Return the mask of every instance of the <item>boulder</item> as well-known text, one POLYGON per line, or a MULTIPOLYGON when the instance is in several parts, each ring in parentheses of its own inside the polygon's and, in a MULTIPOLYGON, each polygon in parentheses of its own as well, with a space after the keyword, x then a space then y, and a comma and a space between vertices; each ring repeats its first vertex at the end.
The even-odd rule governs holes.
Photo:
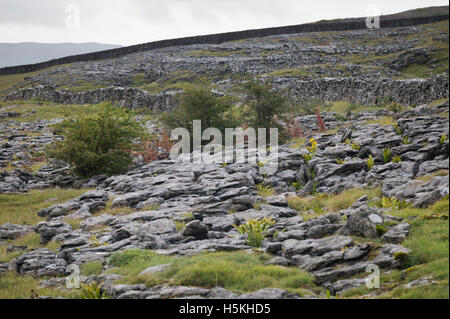
POLYGON ((198 220, 194 220, 186 225, 186 227, 183 233, 184 238, 185 237, 192 237, 198 240, 207 239, 208 237, 208 230, 206 226, 198 220))

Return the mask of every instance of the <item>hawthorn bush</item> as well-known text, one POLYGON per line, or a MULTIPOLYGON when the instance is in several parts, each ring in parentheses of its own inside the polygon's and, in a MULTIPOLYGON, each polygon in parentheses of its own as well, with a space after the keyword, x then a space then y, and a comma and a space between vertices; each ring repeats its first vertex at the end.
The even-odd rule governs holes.
MULTIPOLYGON (((244 129, 249 127, 253 128, 257 131, 260 128, 279 128, 279 140, 282 142, 288 139, 288 135, 285 129, 285 124, 281 124, 289 107, 289 100, 282 94, 274 92, 271 85, 250 81, 242 86, 241 91, 246 97, 244 103, 233 105, 233 101, 231 97, 218 97, 213 94, 210 87, 203 85, 186 90, 186 93, 182 95, 179 107, 172 111, 162 115, 162 121, 169 130, 177 128, 186 128, 193 137, 193 120, 201 120, 202 125, 202 129, 211 128, 217 128, 224 134, 226 128, 232 128, 241 127, 244 129)), ((297 127, 297 134, 302 134, 300 127, 297 127)), ((267 134, 267 140, 269 143, 269 134, 267 134)), ((204 141, 204 144, 209 143, 204 141)))
POLYGON ((150 138, 140 123, 134 119, 131 111, 105 103, 99 104, 99 111, 94 114, 85 114, 75 118, 66 119, 62 123, 57 125, 56 129, 64 136, 64 140, 57 143, 47 150, 46 154, 48 158, 52 158, 64 161, 70 164, 77 175, 86 178, 102 174, 111 175, 124 173, 128 170, 132 163, 131 151, 137 147, 136 141, 140 139, 150 138))
POLYGON ((214 95, 209 87, 205 86, 200 86, 188 89, 185 94, 182 95, 179 107, 169 112, 162 115, 162 122, 171 129, 180 128, 186 128, 192 134, 193 120, 202 120, 202 129, 212 127, 220 129, 223 133, 226 127, 231 127, 233 123, 229 123, 226 118, 225 114, 231 107, 230 101, 226 98, 218 97, 214 95))
POLYGON ((279 142, 285 142, 288 138, 288 133, 285 129, 285 127, 280 124, 279 120, 287 121, 284 116, 289 109, 289 100, 281 93, 274 92, 272 87, 270 85, 253 81, 250 81, 244 85, 244 90, 247 96, 246 102, 249 108, 249 125, 256 129, 263 128, 267 129, 267 141, 269 144, 269 128, 279 128, 279 142))

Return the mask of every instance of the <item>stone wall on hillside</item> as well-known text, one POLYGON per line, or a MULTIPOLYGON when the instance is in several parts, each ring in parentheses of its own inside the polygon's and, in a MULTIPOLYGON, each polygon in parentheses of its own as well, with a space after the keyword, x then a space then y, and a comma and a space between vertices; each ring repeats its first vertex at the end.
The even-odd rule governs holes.
POLYGON ((117 103, 121 106, 134 109, 143 108, 148 108, 159 111, 168 111, 178 104, 177 97, 183 91, 172 91, 159 94, 151 94, 146 91, 134 88, 110 87, 81 92, 72 92, 68 90, 58 90, 50 86, 39 85, 34 87, 22 89, 12 93, 3 99, 7 101, 22 100, 39 100, 63 104, 96 104, 102 102, 110 102, 117 103))
MULTIPOLYGON (((374 104, 378 99, 389 98, 396 102, 408 105, 418 105, 449 97, 449 81, 448 76, 441 75, 426 79, 396 80, 387 79, 367 80, 356 78, 324 78, 308 81, 290 78, 278 79, 274 86, 280 89, 287 88, 292 99, 308 99, 315 98, 330 101, 349 101, 367 104, 374 104)), ((148 108, 159 111, 168 111, 178 106, 178 97, 183 91, 169 91, 157 94, 152 94, 140 89, 115 87, 98 89, 82 92, 73 92, 66 90, 58 90, 52 87, 40 85, 30 88, 21 89, 2 98, 6 101, 23 100, 40 100, 63 104, 95 104, 106 101, 117 103, 122 106, 135 109, 142 108, 148 108)))
POLYGON ((448 76, 443 75, 439 75, 428 79, 393 80, 386 78, 375 80, 366 80, 354 77, 338 78, 323 78, 310 81, 304 81, 300 80, 288 82, 286 85, 289 90, 292 97, 299 99, 308 99, 315 98, 330 101, 338 101, 343 100, 367 104, 372 104, 376 103, 377 99, 389 98, 396 102, 408 105, 418 105, 449 97, 449 81, 448 76))
MULTIPOLYGON (((25 65, 2 68, 0 70, 0 75, 4 75, 33 72, 41 70, 53 66, 76 62, 110 59, 133 53, 176 46, 183 46, 195 44, 219 44, 225 42, 252 38, 256 38, 286 34, 292 34, 310 32, 335 31, 358 30, 367 28, 365 21, 359 20, 357 21, 336 22, 322 23, 313 23, 281 27, 259 29, 199 36, 181 38, 151 42, 132 46, 80 55, 76 55, 48 61, 36 64, 25 65)), ((380 19, 380 28, 391 28, 409 26, 436 22, 449 19, 449 15, 436 15, 436 16, 396 19, 380 19)))

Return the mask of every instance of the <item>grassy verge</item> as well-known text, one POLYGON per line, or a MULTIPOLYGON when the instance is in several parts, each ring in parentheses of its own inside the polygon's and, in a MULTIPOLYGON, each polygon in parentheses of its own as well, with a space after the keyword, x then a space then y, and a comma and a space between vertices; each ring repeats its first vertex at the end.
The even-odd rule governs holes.
POLYGON ((33 174, 34 173, 36 172, 44 166, 47 165, 47 162, 46 161, 40 162, 39 162, 29 166, 20 166, 20 167, 12 165, 10 161, 7 166, 3 168, 0 169, 3 170, 4 170, 8 172, 12 172, 13 170, 20 169, 24 171, 26 171, 33 174))
POLYGON ((88 191, 89 190, 63 189, 47 189, 45 190, 33 190, 26 194, 0 194, 0 225, 7 223, 26 225, 34 225, 44 219, 38 216, 37 217, 37 212, 42 209, 49 207, 55 204, 62 203, 68 200, 79 196, 88 191))
POLYGON ((84 276, 88 277, 94 275, 100 275, 103 271, 103 264, 97 261, 92 261, 94 262, 90 262, 84 263, 81 267, 81 275, 84 276))
POLYGON ((0 120, 0 122, 8 122, 12 121, 27 122, 33 122, 38 119, 45 120, 60 118, 66 118, 72 116, 78 116, 82 114, 92 114, 98 112, 98 105, 64 105, 44 102, 43 105, 39 105, 35 102, 29 101, 21 101, 19 102, 16 101, 7 103, 10 105, 16 105, 8 109, 8 111, 14 111, 20 114, 19 116, 0 120))
POLYGON ((45 279, 37 279, 30 276, 20 276, 14 272, 9 272, 5 274, 0 276, 0 299, 32 299, 38 296, 58 297, 69 298, 79 298, 78 292, 70 291, 61 289, 49 288, 40 288, 38 282, 45 279))
POLYGON ((138 210, 130 207, 122 206, 112 207, 112 204, 114 200, 114 198, 110 198, 106 204, 104 209, 98 211, 93 215, 98 216, 107 214, 112 215, 120 215, 129 214, 140 211, 141 212, 148 211, 157 210, 161 207, 158 204, 146 206, 138 210))
POLYGON ((391 271, 390 273, 381 275, 381 287, 377 290, 369 290, 365 286, 347 291, 343 293, 343 297, 354 298, 364 295, 369 294, 379 298, 426 299, 442 298, 449 299, 449 223, 448 219, 449 213, 449 200, 445 199, 425 209, 418 209, 410 208, 388 213, 391 215, 402 217, 412 226, 411 232, 402 245, 412 250, 407 262, 407 269, 402 271, 398 270, 391 271), (431 276, 435 283, 431 285, 407 288, 404 285, 412 281, 431 276))
POLYGON ((33 72, 35 73, 28 73, 9 75, 4 75, 0 76, 0 94, 3 93, 9 93, 15 86, 19 86, 24 87, 28 86, 25 82, 25 78, 31 76, 38 74, 38 72, 33 72))
POLYGON ((346 190, 337 195, 326 194, 322 194, 314 196, 304 197, 292 197, 288 199, 289 206, 294 209, 300 212, 306 212, 312 210, 316 213, 304 217, 313 218, 326 213, 335 212, 349 208, 357 200, 366 194, 370 200, 376 197, 381 197, 381 188, 375 188, 371 189, 367 188, 358 188, 356 189, 352 189, 346 190))
POLYGON ((122 282, 129 283, 144 283, 148 286, 153 286, 159 284, 195 286, 207 288, 222 287, 236 293, 246 293, 269 287, 284 289, 304 295, 308 293, 312 294, 310 290, 315 289, 312 276, 297 268, 288 268, 276 266, 263 265, 272 257, 268 255, 259 253, 238 252, 226 253, 207 253, 195 256, 182 258, 158 255, 148 251, 135 250, 114 254, 110 260, 110 265, 114 267, 112 272, 124 275, 126 279, 122 282), (140 272, 148 267, 162 264, 171 264, 167 271, 155 274, 139 276, 140 272))
POLYGON ((388 116, 382 116, 372 120, 367 120, 365 124, 369 125, 372 124, 378 124, 383 126, 392 125, 396 122, 395 121, 392 117, 388 116))
POLYGON ((14 240, 8 241, 4 244, 0 245, 0 260, 4 262, 8 262, 15 258, 19 257, 26 252, 33 249, 38 249, 45 248, 56 251, 60 246, 60 244, 55 242, 51 242, 46 245, 40 245, 40 235, 36 233, 30 233, 18 239, 14 240), (7 252, 7 246, 26 247, 28 249, 12 252, 7 252))
POLYGON ((25 80, 28 77, 32 77, 42 72, 45 72, 55 68, 65 66, 70 64, 62 64, 64 65, 54 66, 41 70, 34 72, 17 74, 9 75, 0 75, 0 95, 9 93, 14 90, 20 88, 31 87, 30 83, 25 80))
POLYGON ((416 177, 416 180, 420 181, 425 183, 431 181, 434 177, 441 176, 447 176, 449 175, 449 171, 447 170, 440 170, 434 173, 422 176, 416 177))
POLYGON ((342 114, 345 114, 350 111, 356 113, 364 111, 372 111, 384 108, 381 106, 369 105, 365 105, 356 103, 352 103, 347 101, 329 101, 331 102, 326 102, 325 107, 320 111, 334 112, 342 114))

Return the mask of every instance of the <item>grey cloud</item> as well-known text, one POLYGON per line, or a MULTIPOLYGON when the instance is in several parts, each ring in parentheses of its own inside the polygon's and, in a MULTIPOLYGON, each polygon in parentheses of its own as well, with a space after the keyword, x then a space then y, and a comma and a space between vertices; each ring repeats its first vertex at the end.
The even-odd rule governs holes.
POLYGON ((82 42, 91 41, 129 44, 146 42, 160 39, 228 31, 310 22, 322 19, 339 18, 365 15, 364 6, 373 3, 378 4, 384 13, 393 13, 413 8, 436 5, 446 5, 446 0, 401 0, 397 1, 387 0, 348 0, 344 1, 328 0, 41 0, 37 1, 27 0, 0 0, 0 42, 37 41, 59 42, 72 41, 82 42), (67 15, 65 10, 68 3, 78 4, 81 11, 81 29, 74 32, 65 27, 67 15))
POLYGON ((69 1, 40 0, 38 1, 16 0, 1 0, 0 5, 0 24, 13 24, 36 25, 55 26, 62 25, 65 20, 65 10, 66 2, 69 3, 69 1))

